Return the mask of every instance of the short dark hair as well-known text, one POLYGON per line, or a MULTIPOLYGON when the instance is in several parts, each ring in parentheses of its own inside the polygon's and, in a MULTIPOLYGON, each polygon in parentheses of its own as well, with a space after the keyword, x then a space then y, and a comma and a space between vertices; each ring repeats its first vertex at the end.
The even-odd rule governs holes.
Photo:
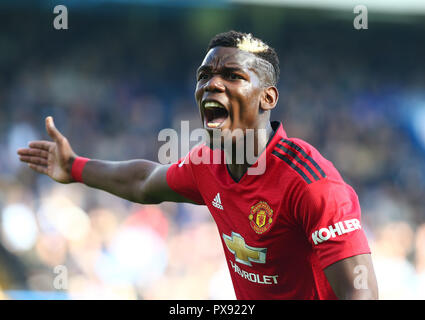
POLYGON ((273 66, 273 70, 269 70, 273 73, 270 78, 271 85, 277 85, 279 78, 280 72, 279 63, 279 59, 274 49, 266 44, 265 42, 258 38, 253 37, 251 33, 244 33, 232 30, 226 32, 217 34, 211 39, 207 49, 207 53, 211 49, 219 46, 226 47, 233 47, 238 48, 239 44, 245 39, 249 39, 250 41, 254 41, 260 44, 264 47, 264 50, 256 51, 249 51, 258 57, 268 62, 273 66))

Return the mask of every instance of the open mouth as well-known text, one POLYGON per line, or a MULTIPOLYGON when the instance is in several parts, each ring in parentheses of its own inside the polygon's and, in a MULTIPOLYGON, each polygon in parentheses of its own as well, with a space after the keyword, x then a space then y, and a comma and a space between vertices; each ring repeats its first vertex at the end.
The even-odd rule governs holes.
POLYGON ((204 103, 204 122, 207 128, 219 128, 225 121, 228 117, 228 112, 224 106, 217 102, 213 101, 209 101, 204 103))

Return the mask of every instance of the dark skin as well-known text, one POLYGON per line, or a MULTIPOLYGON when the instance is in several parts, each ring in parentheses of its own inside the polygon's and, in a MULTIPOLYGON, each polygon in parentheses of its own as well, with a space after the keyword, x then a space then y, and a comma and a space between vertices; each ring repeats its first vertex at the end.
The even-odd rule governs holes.
MULTIPOLYGON (((257 131, 262 128, 267 134, 263 136, 255 135, 255 154, 259 155, 264 149, 272 131, 269 120, 270 112, 277 104, 278 94, 276 87, 264 84, 269 83, 266 72, 255 63, 258 58, 253 54, 234 48, 217 47, 210 50, 198 70, 195 96, 205 128, 203 102, 208 99, 217 101, 226 108, 229 114, 218 130, 253 129, 257 131)), ((183 202, 191 202, 170 189, 166 180, 166 173, 169 166, 145 160, 135 160, 116 162, 92 160, 85 165, 83 176, 86 185, 109 192, 130 201, 148 204, 160 203, 164 201, 183 202)), ((29 167, 37 172, 45 174, 60 183, 70 183, 74 181, 70 173, 73 160, 78 156, 72 149, 68 140, 55 128, 52 117, 46 117, 46 130, 53 141, 32 141, 28 147, 17 150, 21 161, 28 163, 29 167)), ((326 268, 324 272, 337 297, 341 299, 378 299, 377 283, 370 254, 361 254, 341 260, 326 268)), ((229 164, 229 169, 234 178, 240 178, 246 171, 248 164, 229 164)), ((225 149, 226 154, 230 151, 225 149)))
MULTIPOLYGON (((236 129, 240 129, 244 132, 248 129, 254 129, 254 153, 257 157, 265 147, 272 132, 269 119, 270 111, 276 106, 278 99, 278 91, 276 87, 263 85, 266 81, 264 73, 256 67, 257 56, 236 48, 222 47, 216 47, 209 51, 197 72, 197 84, 195 92, 195 98, 200 110, 202 121, 205 129, 212 130, 206 126, 203 104, 206 101, 216 101, 223 105, 228 112, 228 117, 218 130, 233 132, 236 129), (265 129, 266 135, 257 134, 259 129, 265 129)), ((241 164, 231 161, 228 167, 233 177, 238 180, 244 175, 249 165, 246 161, 241 164)), ((232 155, 233 161, 236 153, 225 148, 224 150, 227 155, 232 155)), ((224 139, 230 139, 229 135, 224 135, 224 139)))

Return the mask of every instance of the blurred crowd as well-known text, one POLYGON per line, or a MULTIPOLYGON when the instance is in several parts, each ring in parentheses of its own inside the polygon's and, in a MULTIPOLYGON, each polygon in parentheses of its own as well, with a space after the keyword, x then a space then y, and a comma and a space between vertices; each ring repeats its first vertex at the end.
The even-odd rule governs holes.
MULTIPOLYGON (((44 117, 54 115, 56 125, 79 155, 97 159, 118 160, 141 158, 157 161, 158 133, 163 128, 180 128, 180 120, 190 120, 191 130, 200 127, 199 114, 193 96, 196 69, 202 60, 211 34, 204 38, 183 24, 188 17, 168 14, 163 24, 146 16, 129 18, 109 16, 93 21, 84 15, 72 21, 74 29, 61 34, 50 30, 36 18, 29 19, 25 28, 9 19, 3 19, 0 35, 0 68, 3 76, 0 80, 0 298, 23 299, 234 299, 234 293, 216 227, 206 207, 184 204, 165 203, 155 206, 135 204, 80 184, 62 185, 53 182, 47 177, 33 172, 18 160, 16 150, 27 145, 28 141, 48 138, 44 130, 44 117)), ((362 208, 362 222, 371 246, 381 299, 425 299, 425 131, 424 111, 425 107, 425 71, 420 57, 424 57, 423 28, 388 25, 361 35, 350 29, 337 30, 332 24, 316 26, 302 20, 289 23, 279 32, 267 29, 258 34, 277 49, 281 61, 280 100, 272 115, 273 120, 281 120, 289 136, 304 139, 315 147, 340 170, 343 177, 358 193, 362 208)))

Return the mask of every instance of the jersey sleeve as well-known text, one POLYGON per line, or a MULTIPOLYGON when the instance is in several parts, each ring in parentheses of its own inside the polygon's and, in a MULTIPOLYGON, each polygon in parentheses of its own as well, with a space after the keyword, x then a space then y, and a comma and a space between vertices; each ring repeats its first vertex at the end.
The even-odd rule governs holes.
POLYGON ((302 226, 303 231, 318 258, 322 269, 340 260, 353 256, 361 254, 370 253, 370 250, 367 239, 361 224, 361 211, 359 201, 357 196, 353 189, 342 181, 332 181, 327 179, 323 179, 308 186, 303 193, 299 206, 298 215, 298 219, 302 226))
POLYGON ((199 191, 196 179, 194 175, 193 166, 190 160, 191 150, 186 156, 170 166, 167 171, 166 177, 168 186, 175 192, 192 201, 197 204, 204 205, 204 201, 199 191))

